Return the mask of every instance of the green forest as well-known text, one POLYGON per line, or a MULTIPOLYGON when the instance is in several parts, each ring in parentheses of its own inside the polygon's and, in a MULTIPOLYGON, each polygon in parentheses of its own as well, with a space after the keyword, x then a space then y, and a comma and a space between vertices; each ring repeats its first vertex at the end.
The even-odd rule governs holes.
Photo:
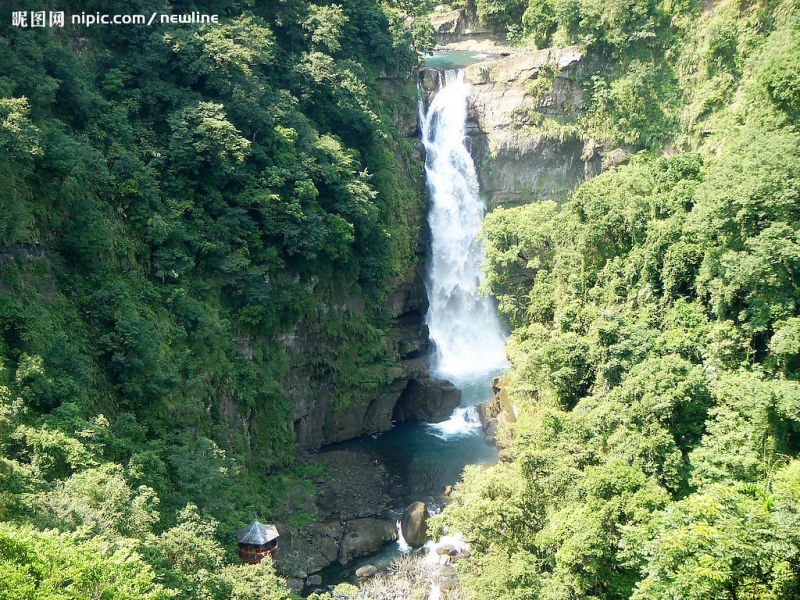
MULTIPOLYGON (((240 567, 233 530, 254 518, 305 518, 286 509, 283 498, 309 490, 308 469, 296 462, 288 402, 281 384, 288 361, 280 338, 300 322, 312 322, 321 347, 336 343, 337 357, 307 356, 309 368, 327 369, 343 390, 393 359, 385 343, 382 302, 393 276, 415 261, 416 213, 421 212, 420 168, 400 168, 413 149, 393 122, 394 102, 415 104, 414 70, 419 62, 412 35, 398 10, 375 0, 313 4, 305 1, 203 3, 202 12, 220 14, 220 24, 185 27, 12 28, 12 10, 39 10, 42 2, 2 3, 0 15, 0 350, 0 598, 278 598, 288 594, 268 563, 256 569, 240 567), (317 320, 317 307, 334 302, 343 291, 361 294, 367 308, 351 319, 317 320), (391 78, 397 90, 390 97, 378 93, 379 78, 391 78)), ((199 9, 193 2, 69 2, 70 13, 186 13, 199 9)))
MULTIPOLYGON (((181 0, 70 1, 70 13, 219 13, 216 26, 12 28, 12 11, 63 7, 21 0, 0 7, 0 599, 277 599, 294 597, 271 562, 241 565, 233 531, 255 517, 297 523, 312 518, 287 500, 313 493, 313 465, 298 460, 284 379, 290 364, 283 340, 299 323, 313 331, 320 352, 305 357, 307 369, 329 375, 345 408, 354 388, 383 386, 397 357, 388 343, 385 301, 397 276, 419 264, 418 241, 425 205, 422 161, 396 116, 417 104, 416 73, 433 42, 433 2, 410 0, 212 0, 199 5, 181 0), (346 317, 325 312, 349 293, 364 299, 364 310, 346 317)), ((516 408, 515 421, 499 432, 500 461, 490 468, 469 467, 430 529, 435 536, 459 531, 471 545, 471 557, 456 563, 465 599, 789 600, 800 596, 800 5, 797 0, 464 0, 452 3, 520 49, 579 45, 595 62, 582 81, 587 109, 562 121, 541 117, 540 134, 591 139, 607 148, 625 148, 626 160, 578 186, 565 202, 543 201, 493 208, 485 219, 486 287, 510 330, 502 386, 516 408)))
POLYGON ((590 108, 565 127, 632 150, 628 162, 582 184, 565 203, 543 202, 493 210, 486 218, 488 288, 513 329, 507 348, 512 365, 503 384, 518 410, 516 423, 506 432, 501 462, 492 469, 469 468, 451 504, 437 520, 437 528, 462 531, 473 546, 473 559, 461 564, 465 581, 477 598, 540 599, 614 598, 657 599, 787 599, 800 597, 800 286, 800 131, 800 8, 796 2, 653 2, 645 0, 533 0, 529 3, 476 0, 473 7, 482 17, 507 24, 522 44, 582 44, 614 66, 589 78, 590 108))

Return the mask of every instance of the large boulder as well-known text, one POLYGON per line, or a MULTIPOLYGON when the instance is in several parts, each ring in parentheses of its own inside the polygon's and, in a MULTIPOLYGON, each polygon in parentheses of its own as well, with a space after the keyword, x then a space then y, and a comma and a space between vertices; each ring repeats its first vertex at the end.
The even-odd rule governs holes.
POLYGON ((374 565, 369 564, 363 566, 359 568, 355 571, 355 575, 360 579, 365 579, 373 576, 377 574, 378 570, 374 565))
POLYGON ((425 544, 428 539, 427 526, 428 511, 425 502, 417 501, 408 506, 403 513, 401 520, 401 532, 406 543, 413 547, 419 547, 425 544))
POLYGON ((341 564, 346 564, 355 558, 369 554, 378 550, 386 543, 397 539, 396 525, 392 522, 384 519, 370 518, 355 519, 347 523, 344 536, 342 540, 338 559, 341 564))
POLYGON ((298 594, 302 592, 304 588, 304 584, 302 580, 297 578, 290 578, 286 580, 286 584, 293 592, 298 594))
POLYGON ((461 397, 461 391, 450 382, 445 380, 424 377, 409 381, 408 385, 401 395, 395 407, 393 416, 394 420, 401 422, 413 421, 440 422, 446 420, 460 403, 461 397))

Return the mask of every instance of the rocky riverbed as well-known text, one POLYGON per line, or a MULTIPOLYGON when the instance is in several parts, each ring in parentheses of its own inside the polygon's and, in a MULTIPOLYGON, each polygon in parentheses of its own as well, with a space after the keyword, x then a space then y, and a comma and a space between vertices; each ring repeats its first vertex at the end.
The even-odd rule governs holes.
POLYGON ((345 566, 355 558, 377 551, 386 543, 397 539, 395 519, 391 511, 393 492, 399 485, 381 464, 376 464, 368 454, 354 450, 333 450, 309 456, 308 460, 322 466, 322 473, 315 478, 315 493, 306 499, 305 504, 297 509, 314 517, 312 522, 299 527, 289 528, 281 526, 281 549, 276 562, 282 571, 296 580, 307 581, 309 577, 336 562, 345 566))
MULTIPOLYGON (((463 387, 462 406, 474 406, 476 413, 474 422, 460 421, 462 412, 442 423, 399 423, 391 432, 334 445, 306 455, 308 464, 320 466, 320 473, 313 478, 314 492, 296 501, 294 511, 311 519, 306 524, 289 528, 279 524, 282 535, 278 565, 283 573, 292 578, 294 585, 304 584, 307 592, 320 585, 319 574, 328 582, 354 578, 355 570, 368 562, 385 568, 399 553, 397 525, 405 508, 418 501, 425 502, 425 512, 439 510, 445 502, 445 488, 458 480, 464 465, 472 463, 492 464, 497 458, 497 450, 486 442, 477 416, 481 411, 477 406, 493 396, 488 381, 463 387)), ((424 523, 419 504, 407 517, 408 525, 424 523)), ((414 534, 409 536, 412 544, 421 545, 427 538, 414 534)))

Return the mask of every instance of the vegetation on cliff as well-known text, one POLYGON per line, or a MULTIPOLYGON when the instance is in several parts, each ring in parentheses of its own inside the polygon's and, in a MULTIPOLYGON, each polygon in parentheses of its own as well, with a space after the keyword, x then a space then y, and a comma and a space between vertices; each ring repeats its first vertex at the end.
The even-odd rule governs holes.
MULTIPOLYGON (((488 285, 513 329, 508 348, 512 366, 504 383, 519 412, 499 464, 490 470, 470 469, 435 526, 463 532, 473 545, 473 559, 461 563, 465 580, 477 597, 549 599, 586 598, 797 598, 800 594, 800 317, 798 289, 800 273, 800 134, 796 126, 800 100, 800 14, 796 3, 728 0, 708 5, 602 2, 554 3, 551 40, 576 30, 579 43, 616 45, 622 71, 607 90, 608 104, 597 108, 608 137, 644 149, 627 162, 581 185, 563 205, 547 202, 494 211, 486 218, 488 285), (668 70, 672 96, 651 95, 634 81, 668 70), (635 40, 662 40, 649 59, 635 40), (648 117, 662 102, 669 105, 669 119, 648 117)), ((548 3, 530 1, 525 14, 546 9, 548 3)))
MULTIPOLYGON (((13 28, 10 3, 1 8, 0 67, 0 521, 0 595, 4 598, 269 598, 285 596, 269 564, 253 570, 231 566, 234 528, 255 518, 284 517, 281 495, 302 496, 304 472, 294 465, 290 405, 281 383, 289 364, 282 338, 298 323, 309 322, 322 348, 336 343, 337 356, 306 356, 310 367, 328 373, 339 390, 353 391, 392 363, 382 302, 394 278, 414 264, 421 171, 405 172, 414 148, 393 123, 394 102, 415 105, 413 74, 418 58, 400 12, 377 0, 314 4, 298 0, 238 3, 221 0, 202 4, 203 12, 220 14, 220 25, 13 28), (363 297, 365 309, 346 317, 333 313, 344 295, 363 297), (379 79, 394 78, 395 94, 380 98, 379 79)), ((176 2, 104 2, 103 13, 190 13, 195 4, 176 2)), ((98 3, 72 2, 68 11, 94 13, 98 3)), ((21 2, 13 10, 40 10, 38 3, 21 2)))

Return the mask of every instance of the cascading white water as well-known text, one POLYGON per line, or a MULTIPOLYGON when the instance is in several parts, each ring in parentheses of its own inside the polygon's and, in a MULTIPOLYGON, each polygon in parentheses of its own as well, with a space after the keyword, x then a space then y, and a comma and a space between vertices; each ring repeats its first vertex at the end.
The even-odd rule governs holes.
MULTIPOLYGON (((426 152, 426 172, 431 202, 428 219, 432 235, 432 253, 427 282, 427 290, 430 302, 427 319, 431 337, 437 347, 432 369, 440 376, 451 380, 456 384, 488 377, 488 374, 506 366, 503 334, 492 299, 478 291, 483 277, 481 268, 484 258, 480 233, 485 207, 480 197, 477 177, 473 161, 465 143, 469 86, 464 79, 464 71, 444 71, 440 87, 425 113, 421 110, 422 137, 426 152)), ((461 415, 466 424, 467 415, 461 415)))
POLYGON ((457 407, 452 414, 447 420, 437 423, 428 424, 427 427, 432 435, 444 440, 449 440, 463 436, 477 434, 481 431, 482 425, 477 410, 475 406, 467 406, 463 407, 457 407))
POLYGON ((414 549, 405 541, 402 531, 401 521, 397 519, 396 524, 397 540, 398 548, 401 554, 406 554, 412 551, 414 549))
MULTIPOLYGON (((426 172, 431 205, 428 217, 432 239, 432 251, 426 286, 430 304, 426 319, 436 349, 431 368, 436 375, 449 380, 462 389, 462 401, 447 421, 425 424, 426 433, 433 439, 440 465, 433 461, 435 468, 441 468, 449 459, 461 467, 478 459, 477 453, 465 457, 465 452, 474 452, 483 441, 479 438, 482 428, 476 405, 491 398, 490 376, 506 366, 505 339, 493 300, 480 292, 484 255, 480 233, 486 207, 480 197, 475 167, 465 143, 469 88, 462 71, 447 71, 442 74, 440 88, 426 110, 420 106, 422 137, 426 152, 426 172)), ((430 541, 426 546, 426 563, 435 564, 441 558, 430 541)), ((398 525, 398 549, 402 554, 410 550, 398 525)), ((430 589, 429 600, 439 600, 441 591, 434 581, 430 589)), ((446 537, 458 551, 468 546, 458 537, 446 537)))

